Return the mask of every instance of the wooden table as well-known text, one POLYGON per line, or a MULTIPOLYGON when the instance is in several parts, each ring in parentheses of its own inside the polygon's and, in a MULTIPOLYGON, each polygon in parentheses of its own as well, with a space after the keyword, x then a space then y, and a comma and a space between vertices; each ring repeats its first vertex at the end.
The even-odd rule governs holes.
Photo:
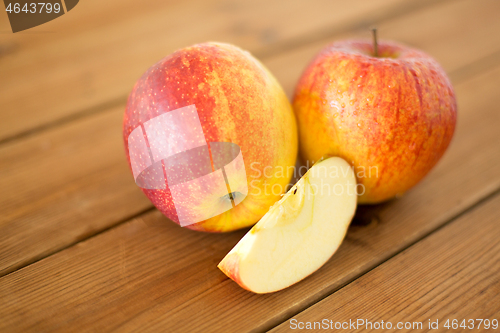
POLYGON ((251 1, 201 0, 179 1, 85 0, 64 16, 28 31, 12 34, 5 14, 0 16, 0 332, 210 331, 223 332, 290 330, 293 324, 329 320, 333 323, 359 319, 389 322, 422 322, 426 330, 429 322, 439 320, 440 330, 448 319, 500 319, 500 0, 367 0, 251 1), (290 97, 299 75, 315 53, 331 41, 351 37, 370 37, 368 27, 376 24, 381 38, 398 40, 428 52, 440 62, 451 77, 458 97, 459 115, 455 136, 445 156, 424 180, 400 199, 376 206, 360 208, 341 248, 325 266, 302 282, 280 292, 260 296, 241 289, 215 266, 243 235, 246 230, 225 234, 199 233, 176 226, 155 209, 134 183, 125 159, 121 138, 121 124, 126 98, 137 78, 151 65, 177 48, 212 39, 233 43, 251 51, 271 69, 290 97))

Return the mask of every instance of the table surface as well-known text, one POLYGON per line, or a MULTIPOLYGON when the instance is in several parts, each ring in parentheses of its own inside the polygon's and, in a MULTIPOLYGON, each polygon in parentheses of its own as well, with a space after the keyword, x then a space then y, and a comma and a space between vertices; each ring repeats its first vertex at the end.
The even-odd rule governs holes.
POLYGON ((178 1, 86 0, 60 18, 28 31, 12 34, 5 14, 0 17, 0 332, 135 331, 286 331, 293 323, 326 320, 338 322, 360 319, 388 322, 424 322, 439 320, 440 330, 447 319, 500 319, 500 52, 500 0, 320 0, 254 1, 200 0, 178 1), (180 228, 156 210, 133 182, 125 157, 120 133, 126 98, 136 80, 149 66, 178 48, 208 40, 228 41, 252 52, 274 73, 290 97, 297 79, 314 54, 332 40, 356 37, 370 38, 368 27, 376 25, 381 38, 397 40, 423 50, 435 57, 449 74, 457 93, 459 117, 455 135, 447 153, 429 175, 401 198, 379 205, 360 208, 339 251, 318 271, 298 284, 277 293, 258 295, 242 289, 215 267, 246 231, 209 235, 180 228))

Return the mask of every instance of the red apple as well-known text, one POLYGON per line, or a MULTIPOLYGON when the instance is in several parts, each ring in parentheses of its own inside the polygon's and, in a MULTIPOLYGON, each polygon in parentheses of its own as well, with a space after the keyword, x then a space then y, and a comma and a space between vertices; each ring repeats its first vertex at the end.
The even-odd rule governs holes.
POLYGON ((296 87, 293 104, 298 123, 300 154, 311 164, 326 155, 343 157, 354 166, 358 182, 359 203, 378 203, 403 193, 419 182, 439 160, 450 143, 454 131, 457 114, 455 95, 450 81, 438 63, 424 52, 394 42, 384 41, 378 44, 379 56, 375 56, 372 42, 351 40, 333 43, 321 51, 306 69, 296 87))
POLYGON ((166 57, 146 71, 135 85, 129 97, 124 118, 123 135, 127 157, 136 182, 156 207, 171 220, 192 229, 216 232, 228 231, 252 225, 260 219, 285 191, 292 176, 298 148, 296 123, 291 106, 280 85, 264 66, 247 52, 231 45, 219 43, 204 43, 182 49, 166 57))

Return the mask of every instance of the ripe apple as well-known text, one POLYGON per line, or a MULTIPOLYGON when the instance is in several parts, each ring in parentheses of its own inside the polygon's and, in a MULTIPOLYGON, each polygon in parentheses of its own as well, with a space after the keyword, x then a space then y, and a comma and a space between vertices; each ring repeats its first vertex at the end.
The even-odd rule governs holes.
POLYGON ((129 96, 123 122, 123 137, 128 161, 138 184, 146 195, 159 210, 170 219, 180 224, 179 213, 194 216, 224 208, 225 212, 185 226, 191 229, 214 232, 224 232, 252 225, 262 217, 285 190, 292 176, 298 148, 296 122, 291 106, 283 90, 276 80, 262 64, 248 53, 232 45, 211 42, 199 44, 176 51, 148 69, 137 82, 129 96), (231 160, 241 152, 241 156, 224 175, 225 185, 222 177, 219 168, 213 154, 215 145, 226 144, 231 160), (164 188, 149 187, 144 175, 136 176, 148 165, 144 160, 155 160, 155 167, 144 171, 153 182, 163 177, 162 168, 169 168, 180 172, 172 172, 168 182, 164 181, 164 188), (190 184, 174 192, 173 185, 184 181, 175 178, 195 179, 193 174, 210 176, 218 172, 218 184, 209 180, 202 184, 190 184), (228 188, 233 186, 230 172, 247 175, 234 186, 248 186, 247 196, 228 188), (167 152, 175 155, 175 159, 157 161, 167 152), (164 146, 158 136, 166 137, 168 142, 164 146), (141 149, 150 149, 151 153, 142 155, 141 149), (206 142, 205 146, 200 146, 198 142, 206 142), (137 167, 144 162, 144 168, 137 167), (270 172, 277 169, 283 172, 270 172), (174 194, 178 200, 174 203, 174 194), (194 205, 197 209, 188 209, 194 205))
POLYGON ((378 44, 378 56, 374 56, 374 48, 371 42, 350 40, 335 42, 321 51, 305 70, 296 87, 293 104, 298 123, 300 153, 309 164, 326 155, 343 157, 354 166, 358 181, 359 203, 378 203, 403 193, 419 182, 431 169, 444 153, 450 142, 454 131, 457 114, 455 95, 450 81, 438 63, 424 52, 392 42, 385 41, 378 44))
POLYGON ((218 266, 224 273, 244 288, 255 293, 268 293, 283 289, 303 279, 317 270, 336 252, 344 237, 356 210, 356 179, 351 166, 343 158, 331 157, 316 163, 269 211, 237 244, 225 257, 218 266))

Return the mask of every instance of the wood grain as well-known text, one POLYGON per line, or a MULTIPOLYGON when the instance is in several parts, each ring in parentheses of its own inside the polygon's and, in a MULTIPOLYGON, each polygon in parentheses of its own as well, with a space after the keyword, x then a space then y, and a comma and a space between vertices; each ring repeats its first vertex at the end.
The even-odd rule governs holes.
POLYGON ((118 107, 80 121, 72 123, 24 140, 0 147, 0 187, 3 193, 0 197, 1 212, 0 217, 0 275, 5 274, 89 236, 151 207, 150 203, 134 182, 125 159, 122 141, 120 134, 123 107, 118 107))
MULTIPOLYGON (((422 323, 423 330, 429 330, 429 318, 433 323, 437 321, 441 332, 448 331, 444 326, 447 320, 458 319, 458 326, 465 319, 500 319, 500 303, 498 299, 500 292, 500 209, 500 194, 496 196, 403 252, 392 258, 333 294, 292 318, 294 324, 298 322, 319 322, 325 318, 333 323, 361 319, 372 322, 390 322, 394 329, 398 322, 422 323)), ((271 332, 290 332, 290 321, 286 321, 271 332)), ((370 328, 362 325, 357 329, 348 329, 342 331, 361 332, 370 328)), ((482 325, 478 331, 487 331, 482 325)))
MULTIPOLYGON (((125 100, 134 83, 147 68, 178 48, 209 40, 226 41, 257 53, 270 45, 277 45, 297 39, 303 40, 320 32, 341 30, 343 26, 351 26, 369 20, 374 22, 437 1, 427 0, 355 0, 348 3, 341 0, 314 0, 310 1, 290 0, 285 3, 277 0, 235 1, 194 0, 186 1, 165 1, 155 0, 143 1, 119 0, 109 1, 89 0, 78 4, 72 11, 55 20, 25 32, 5 35, 5 39, 0 41, 0 49, 8 50, 1 55, 0 68, 0 104, 2 108, 0 115, 0 141, 42 127, 62 119, 70 119, 76 115, 101 110, 111 102, 116 104, 125 100)), ((7 28, 4 20, 2 27, 7 28)))
POLYGON ((456 136, 450 149, 434 171, 422 182, 401 199, 373 208, 377 215, 373 223, 351 227, 345 241, 336 255, 317 272, 303 281, 281 292, 267 295, 256 295, 241 289, 218 270, 215 265, 243 235, 244 231, 221 235, 201 233, 183 229, 171 223, 156 211, 151 212, 8 275, 0 279, 0 330, 12 332, 25 331, 117 330, 122 331, 172 331, 180 328, 184 331, 244 331, 269 329, 297 313, 416 242, 466 209, 500 188, 498 137, 500 96, 496 88, 500 85, 500 66, 493 70, 462 83, 456 87, 459 100, 460 116, 456 136))
MULTIPOLYGON (((124 157, 121 139, 121 113, 125 106, 120 104, 80 119, 75 120, 20 140, 13 141, 0 147, 0 185, 10 195, 0 196, 0 206, 4 212, 0 219, 0 275, 6 274, 112 226, 126 218, 152 207, 133 182, 124 157)), ((477 6, 471 2, 459 1, 436 7, 432 10, 423 9, 413 14, 389 21, 380 26, 390 36, 404 30, 414 39, 407 38, 403 41, 421 46, 425 49, 433 47, 437 42, 445 46, 438 54, 438 58, 447 61, 446 45, 454 49, 457 42, 451 37, 453 30, 442 25, 435 12, 448 15, 447 23, 454 17, 453 26, 463 22, 477 26, 476 32, 481 32, 491 25, 491 18, 480 20, 478 16, 488 17, 497 2, 493 3, 487 0, 481 0, 486 6, 477 6), (435 27, 437 37, 428 46, 407 28, 407 22, 428 22, 429 27, 435 27), (476 13, 464 19, 464 13, 476 13)), ((321 45, 315 43, 314 47, 306 48, 299 52, 285 53, 273 59, 268 65, 290 91, 302 69, 321 45)), ((454 71, 477 61, 475 57, 469 57, 466 52, 461 62, 455 60, 454 71)), ((477 48, 479 55, 489 52, 491 46, 487 40, 477 36, 481 43, 477 48)), ((472 43, 474 38, 468 34, 462 44, 472 43)), ((457 77, 457 83, 468 76, 457 77)))

